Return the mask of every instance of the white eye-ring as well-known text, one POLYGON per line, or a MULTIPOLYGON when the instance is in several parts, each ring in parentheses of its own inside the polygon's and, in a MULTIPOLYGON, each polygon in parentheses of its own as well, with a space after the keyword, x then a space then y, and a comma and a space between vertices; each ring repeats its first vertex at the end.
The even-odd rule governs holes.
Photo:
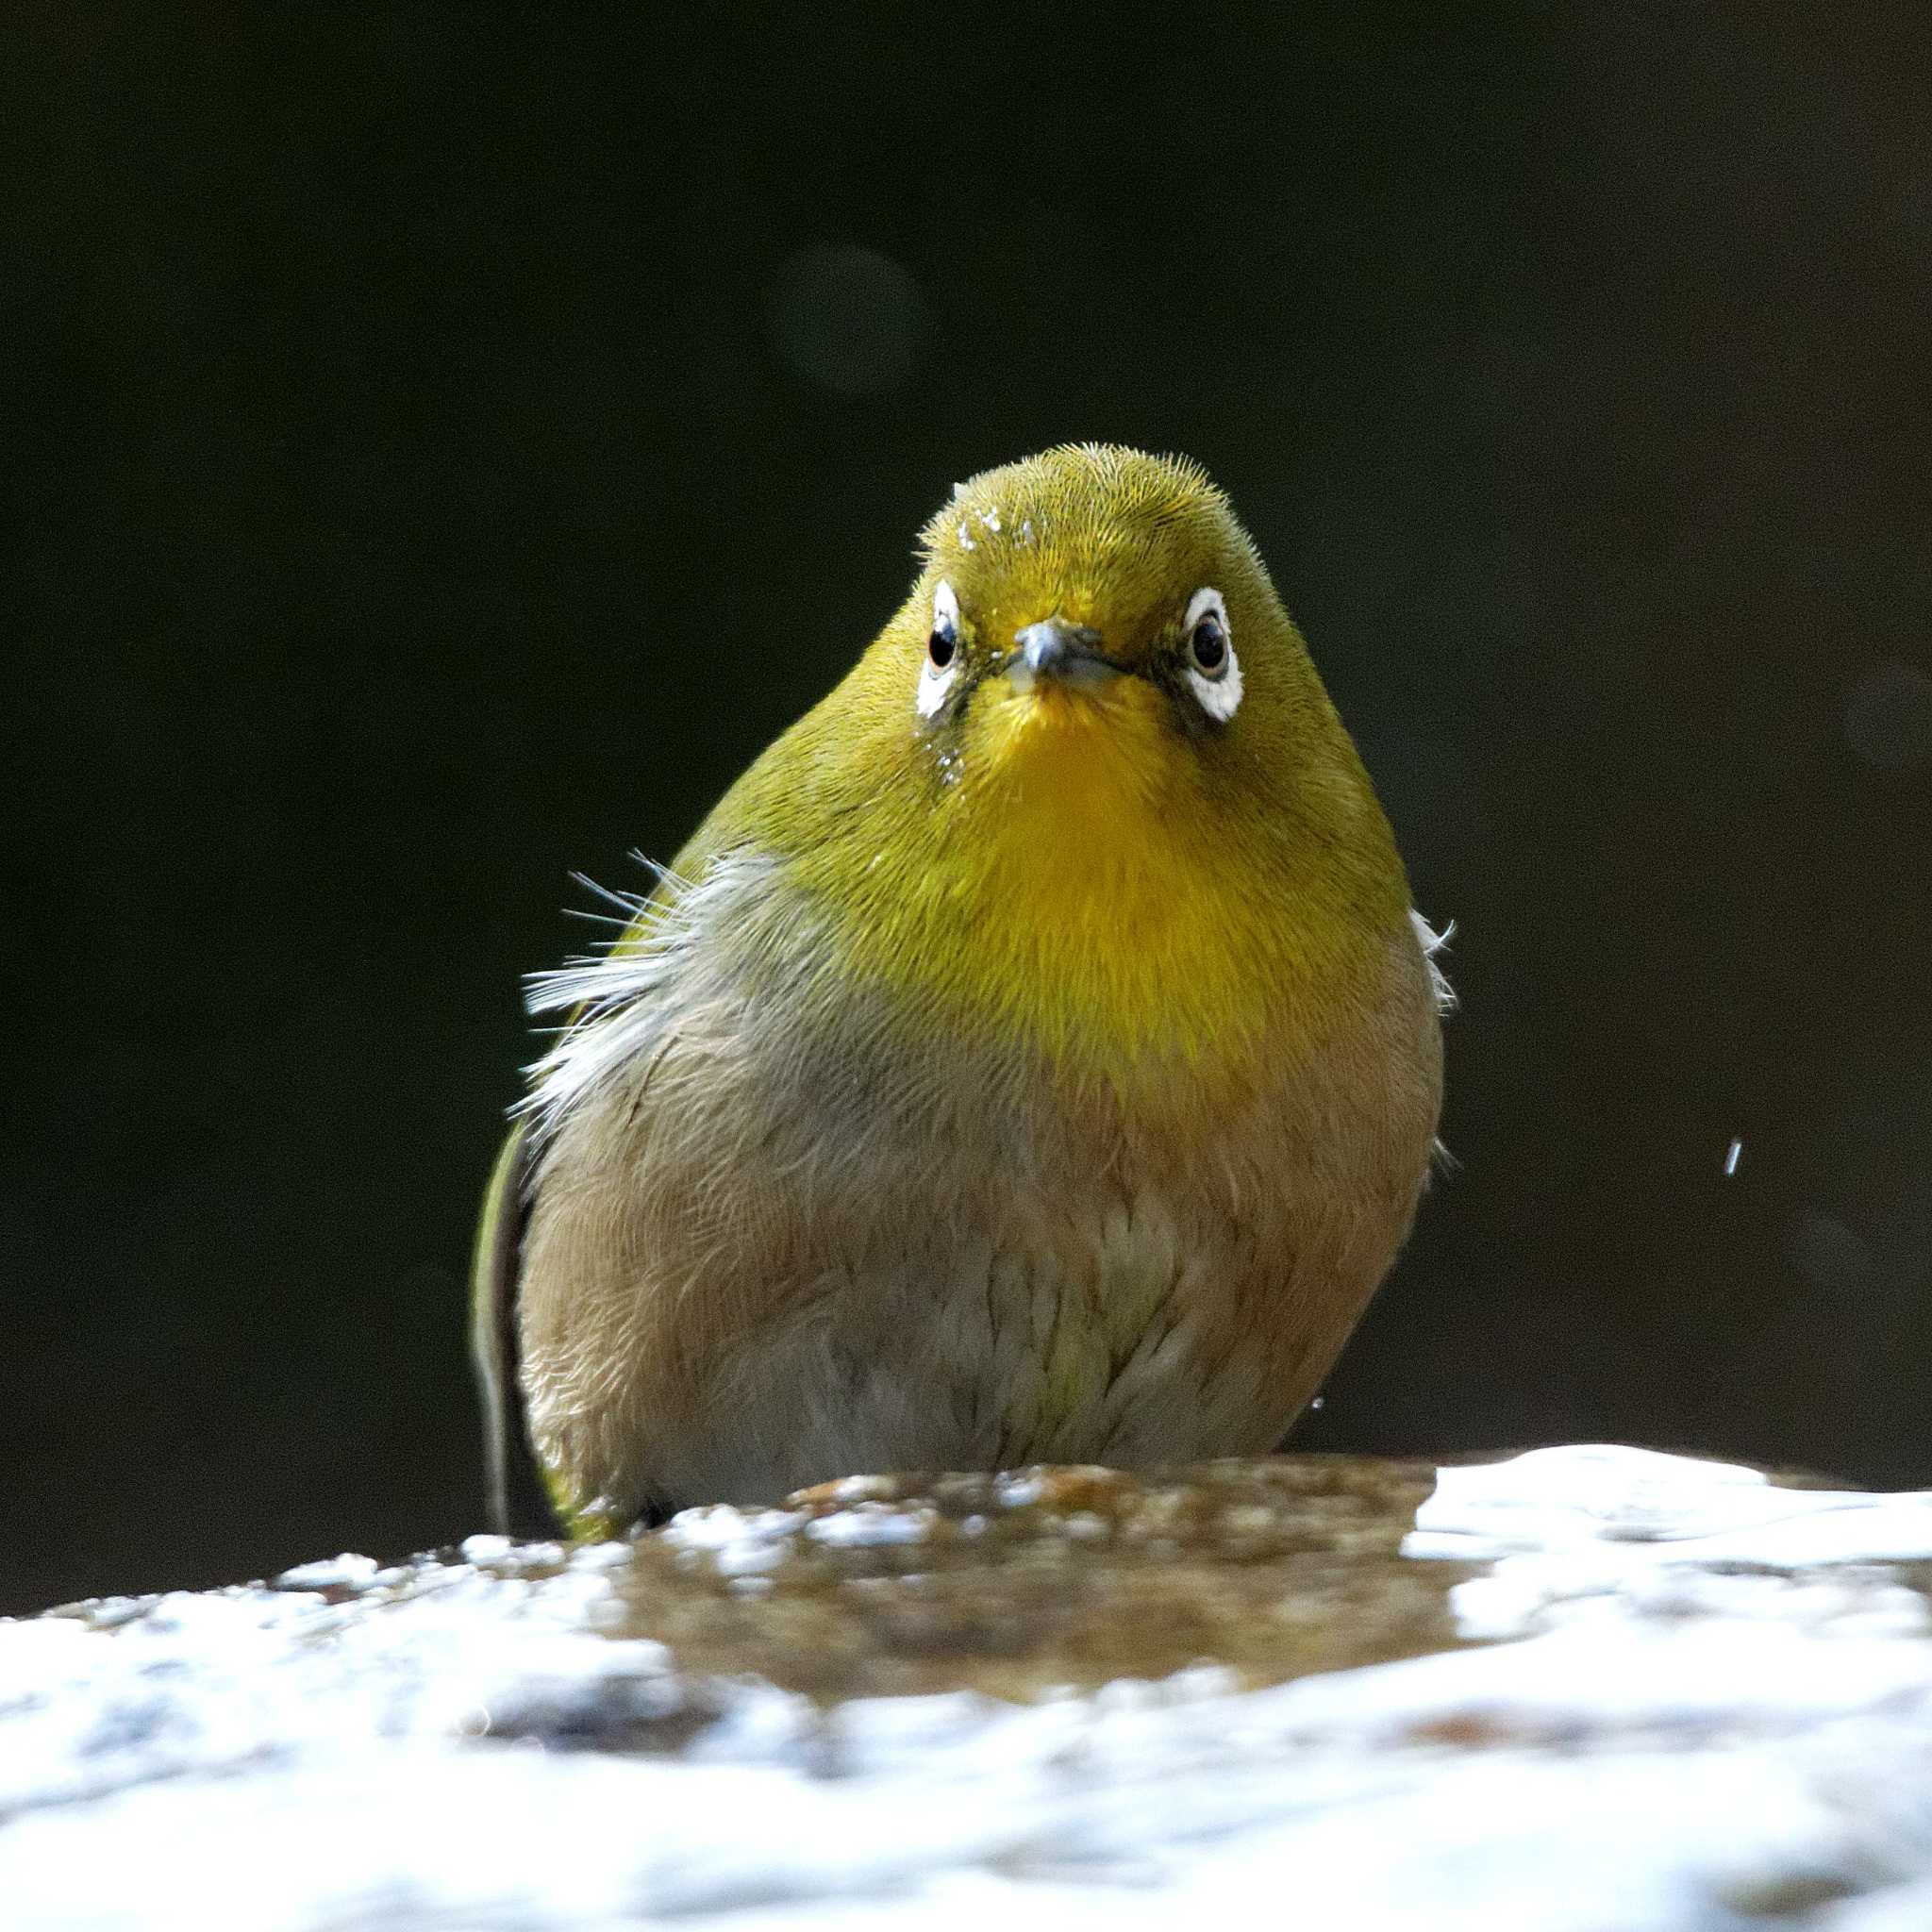
POLYGON ((1184 658, 1187 681, 1204 710, 1218 723, 1226 723, 1234 714, 1242 700, 1242 678, 1222 594, 1212 587, 1202 587, 1191 598, 1183 620, 1184 658))
POLYGON ((916 697, 916 706, 920 715, 930 720, 940 709, 958 678, 962 658, 958 629, 958 608, 957 596, 949 583, 942 580, 936 586, 931 628, 916 697))

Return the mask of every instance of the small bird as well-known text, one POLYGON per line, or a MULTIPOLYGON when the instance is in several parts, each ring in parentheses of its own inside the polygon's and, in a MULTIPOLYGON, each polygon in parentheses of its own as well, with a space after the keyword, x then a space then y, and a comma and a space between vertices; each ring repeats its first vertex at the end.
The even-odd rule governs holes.
POLYGON ((1303 642, 1227 501, 1192 461, 1091 444, 1062 447, 973 478, 926 528, 912 592, 840 685, 756 760, 627 915, 608 949, 534 978, 532 1009, 569 1015, 531 1078, 488 1195, 478 1241, 474 1320, 499 1522, 525 1430, 551 1506, 575 1535, 599 1537, 695 1502, 758 1503, 842 1474, 1073 1461, 1135 1466, 1272 1450, 1316 1390, 1407 1237, 1428 1173, 1441 1100, 1441 979, 1386 817, 1303 642))

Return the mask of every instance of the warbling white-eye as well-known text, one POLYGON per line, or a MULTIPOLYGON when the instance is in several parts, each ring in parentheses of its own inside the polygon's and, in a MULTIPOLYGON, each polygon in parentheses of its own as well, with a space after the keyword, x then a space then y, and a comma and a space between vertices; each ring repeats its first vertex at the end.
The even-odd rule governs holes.
POLYGON ((924 566, 908 598, 841 684, 751 765, 680 852, 606 954, 538 977, 533 1008, 572 1014, 541 1061, 492 1182, 478 1244, 475 1319, 498 1495, 521 1419, 553 1505, 575 1533, 599 1534, 692 1502, 759 1502, 848 1472, 999 1468, 1041 1459, 1137 1465, 1271 1450, 1316 1389, 1407 1236, 1427 1172, 1441 1101, 1440 984, 1386 818, 1303 643, 1228 503, 1193 463, 1090 445, 1057 449, 963 484, 924 534, 924 566))

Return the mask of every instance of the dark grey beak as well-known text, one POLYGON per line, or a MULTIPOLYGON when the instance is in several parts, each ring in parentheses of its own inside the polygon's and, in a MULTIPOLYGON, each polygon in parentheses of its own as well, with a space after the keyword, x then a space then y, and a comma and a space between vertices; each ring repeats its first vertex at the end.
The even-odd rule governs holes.
POLYGON ((1100 651, 1099 633, 1055 617, 1030 625, 1015 634, 1015 651, 1006 667, 1007 675, 1018 691, 1030 691, 1037 679, 1048 679, 1072 687, 1094 685, 1119 675, 1122 669, 1100 651))

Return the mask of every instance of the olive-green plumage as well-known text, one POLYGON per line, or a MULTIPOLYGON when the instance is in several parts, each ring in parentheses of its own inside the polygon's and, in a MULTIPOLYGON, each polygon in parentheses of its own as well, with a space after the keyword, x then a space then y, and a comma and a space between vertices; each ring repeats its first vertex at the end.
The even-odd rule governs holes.
POLYGON ((1386 820, 1300 640, 1227 504, 1192 464, 1109 447, 1064 447, 966 484, 924 533, 924 566, 905 605, 840 686, 753 764, 683 849, 608 957, 546 978, 539 1003, 575 1008, 570 1029, 536 1070, 520 1145, 500 1165, 478 1249, 476 1337, 499 1435, 520 1392, 551 1496, 580 1530, 680 1503, 758 1499, 857 1469, 998 1465, 1030 1459, 1154 1461, 1271 1447, 1316 1387, 1407 1233, 1427 1167, 1441 1090, 1437 986, 1386 820))

